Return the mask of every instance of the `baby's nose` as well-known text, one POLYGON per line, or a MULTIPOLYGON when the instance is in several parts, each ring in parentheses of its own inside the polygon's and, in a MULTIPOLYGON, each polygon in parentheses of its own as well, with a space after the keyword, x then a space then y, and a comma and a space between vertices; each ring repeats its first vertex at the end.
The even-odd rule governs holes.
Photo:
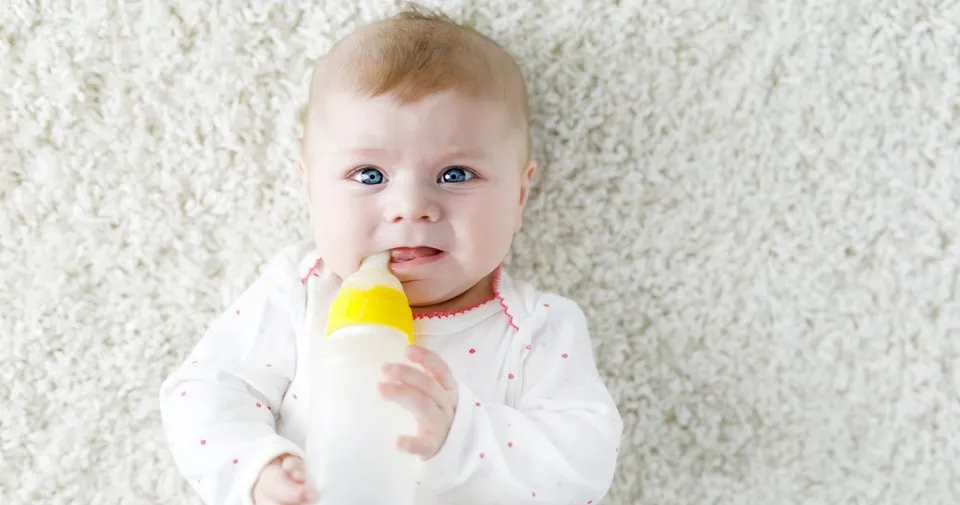
POLYGON ((423 198, 404 198, 403 200, 396 203, 387 216, 388 221, 395 223, 408 222, 435 222, 441 218, 441 210, 438 204, 427 199, 423 198))

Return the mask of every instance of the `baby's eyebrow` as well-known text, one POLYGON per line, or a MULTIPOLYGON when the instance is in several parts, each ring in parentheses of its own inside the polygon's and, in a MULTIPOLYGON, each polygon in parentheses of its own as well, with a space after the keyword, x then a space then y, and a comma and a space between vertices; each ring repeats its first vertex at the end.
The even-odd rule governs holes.
MULTIPOLYGON (((468 160, 477 160, 485 157, 486 151, 481 148, 474 148, 462 149, 456 148, 448 151, 440 151, 436 158, 431 157, 437 165, 445 165, 468 160)), ((347 154, 365 158, 382 158, 392 156, 389 149, 374 147, 359 147, 351 147, 344 150, 347 154)))
POLYGON ((483 158, 485 154, 485 149, 473 148, 475 149, 459 149, 446 153, 439 158, 440 164, 444 164, 458 160, 473 160, 483 158))
POLYGON ((361 155, 364 156, 372 156, 385 154, 387 151, 386 149, 373 147, 354 147, 346 150, 348 153, 361 155))

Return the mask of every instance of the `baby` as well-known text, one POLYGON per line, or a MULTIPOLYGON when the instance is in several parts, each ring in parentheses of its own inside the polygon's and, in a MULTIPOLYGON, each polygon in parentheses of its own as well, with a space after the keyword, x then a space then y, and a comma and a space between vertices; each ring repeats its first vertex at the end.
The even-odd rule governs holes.
POLYGON ((389 249, 392 270, 402 282, 415 313, 417 344, 409 348, 408 362, 386 366, 380 394, 410 410, 419 421, 418 433, 397 440, 397 449, 416 454, 425 462, 417 493, 417 504, 598 504, 611 487, 623 425, 616 406, 597 371, 584 313, 574 302, 510 277, 501 265, 521 222, 535 168, 530 149, 525 82, 515 61, 492 40, 441 15, 412 10, 363 27, 335 45, 318 65, 311 83, 299 163, 309 207, 313 241, 287 247, 267 265, 258 279, 208 328, 183 365, 164 381, 160 392, 163 426, 177 466, 206 504, 267 505, 313 503, 324 494, 306 483, 302 451, 308 431, 309 319, 316 328, 343 277, 355 271, 362 257, 389 249))

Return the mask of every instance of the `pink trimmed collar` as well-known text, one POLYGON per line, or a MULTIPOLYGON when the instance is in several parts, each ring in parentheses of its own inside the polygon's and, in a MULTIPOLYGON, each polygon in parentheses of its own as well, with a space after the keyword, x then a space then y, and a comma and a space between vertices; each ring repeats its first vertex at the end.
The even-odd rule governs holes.
MULTIPOLYGON (((504 296, 502 289, 503 265, 497 267, 492 281, 493 295, 489 298, 471 306, 453 311, 441 311, 418 313, 414 314, 414 319, 423 322, 431 320, 443 320, 466 315, 495 301, 499 304, 500 308, 508 320, 508 325, 516 331, 519 327, 507 301, 510 296, 504 296)), ((306 285, 311 277, 318 277, 323 265, 322 259, 317 258, 309 262, 301 262, 301 284, 306 285)))
POLYGON ((414 314, 414 320, 444 319, 463 315, 488 304, 495 301, 499 304, 502 310, 508 319, 508 323, 514 330, 518 329, 517 325, 501 290, 502 266, 498 266, 494 273, 493 282, 493 295, 489 298, 471 306, 453 311, 444 311, 426 312, 414 314))

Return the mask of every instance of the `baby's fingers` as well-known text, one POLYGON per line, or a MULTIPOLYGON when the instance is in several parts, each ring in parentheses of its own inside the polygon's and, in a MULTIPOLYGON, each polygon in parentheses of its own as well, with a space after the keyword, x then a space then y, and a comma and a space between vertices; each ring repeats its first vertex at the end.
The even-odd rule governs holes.
POLYGON ((285 469, 279 465, 271 465, 263 470, 258 483, 255 498, 257 505, 298 505, 310 503, 314 500, 313 493, 302 483, 295 481, 285 469))
POLYGON ((303 461, 301 458, 292 456, 284 459, 282 463, 282 467, 295 482, 303 484, 305 480, 305 466, 303 461))
POLYGON ((438 451, 436 444, 433 440, 427 437, 417 436, 400 436, 397 441, 397 447, 401 450, 413 454, 418 455, 425 460, 435 455, 438 451))
POLYGON ((419 390, 405 384, 397 383, 385 383, 383 382, 379 384, 381 394, 383 398, 390 401, 394 401, 411 413, 419 420, 426 423, 432 428, 438 424, 442 415, 440 408, 434 400, 419 390))

